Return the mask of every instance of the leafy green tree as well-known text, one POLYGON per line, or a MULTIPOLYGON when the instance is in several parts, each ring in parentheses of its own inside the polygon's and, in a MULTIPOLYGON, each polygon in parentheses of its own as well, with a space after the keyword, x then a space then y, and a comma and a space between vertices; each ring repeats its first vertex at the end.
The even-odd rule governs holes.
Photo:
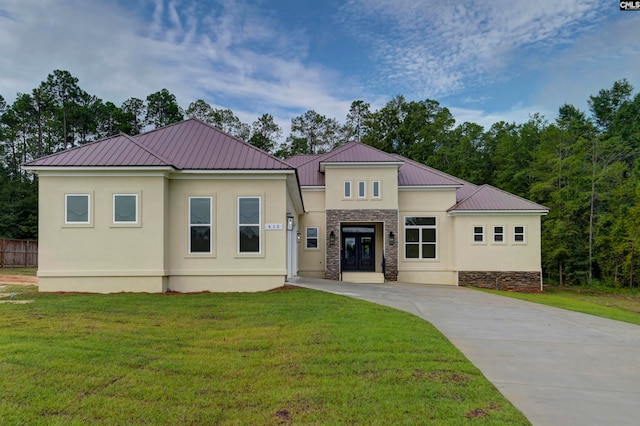
POLYGON ((175 95, 171 94, 165 87, 163 89, 146 97, 146 111, 145 120, 146 124, 151 125, 157 128, 163 127, 183 120, 183 112, 177 102, 175 95))
POLYGON ((144 101, 138 98, 132 97, 123 102, 120 108, 123 114, 120 124, 121 131, 126 134, 134 136, 141 133, 144 129, 145 125, 145 117, 146 111, 144 101))
POLYGON ((371 114, 370 109, 370 104, 360 100, 352 101, 349 112, 347 115, 345 126, 345 137, 347 140, 354 139, 357 141, 361 141, 367 130, 365 123, 371 114))
POLYGON ((279 139, 282 137, 282 130, 280 126, 274 122, 274 117, 270 114, 264 114, 252 123, 252 133, 248 142, 262 150, 269 153, 273 152, 279 139))

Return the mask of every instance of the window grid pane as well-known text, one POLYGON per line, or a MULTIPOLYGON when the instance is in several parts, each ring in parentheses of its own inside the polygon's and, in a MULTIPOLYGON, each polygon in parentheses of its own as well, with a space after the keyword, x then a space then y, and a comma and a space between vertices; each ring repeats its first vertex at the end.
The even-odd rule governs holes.
POLYGON ((189 197, 189 226, 190 230, 189 237, 189 253, 209 254, 212 253, 212 197, 189 197))
POLYGON ((437 259, 437 236, 436 217, 405 217, 405 258, 410 259, 437 259))
POLYGON ((317 227, 308 227, 310 228, 306 228, 306 248, 310 249, 314 249, 318 248, 318 238, 319 232, 317 227))
POLYGON ((359 198, 363 198, 366 197, 366 182, 364 181, 359 181, 358 184, 358 196, 359 198))
POLYGON ((238 197, 238 249, 239 253, 260 253, 260 248, 261 208, 261 199, 258 197, 238 197))

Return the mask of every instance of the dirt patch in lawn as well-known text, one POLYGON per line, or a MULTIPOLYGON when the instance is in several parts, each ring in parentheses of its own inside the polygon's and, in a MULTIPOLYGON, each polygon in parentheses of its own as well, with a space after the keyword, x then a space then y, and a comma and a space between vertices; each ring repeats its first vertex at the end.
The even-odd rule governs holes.
POLYGON ((30 276, 16 275, 0 275, 0 284, 19 285, 37 285, 39 281, 37 277, 30 276))

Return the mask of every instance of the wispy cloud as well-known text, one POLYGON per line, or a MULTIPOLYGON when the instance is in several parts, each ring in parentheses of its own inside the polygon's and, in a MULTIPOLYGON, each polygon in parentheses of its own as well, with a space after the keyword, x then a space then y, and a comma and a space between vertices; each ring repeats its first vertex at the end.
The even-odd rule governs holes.
POLYGON ((292 112, 298 113, 313 108, 324 114, 343 114, 348 108, 348 101, 331 95, 338 79, 336 71, 319 65, 306 65, 307 42, 300 33, 293 39, 289 34, 276 29, 276 24, 267 16, 241 2, 226 0, 216 3, 170 0, 154 0, 120 6, 112 2, 73 0, 61 3, 50 0, 8 0, 0 19, 1 70, 0 93, 9 100, 17 92, 30 91, 54 69, 66 69, 80 79, 82 87, 101 98, 119 103, 132 96, 143 98, 164 87, 173 92, 183 106, 200 98, 220 107, 231 108, 247 122, 266 112, 276 115, 287 128, 292 112))
POLYGON ((353 32, 362 36, 382 66, 374 77, 375 84, 384 85, 387 79, 418 92, 420 96, 436 97, 458 92, 469 86, 491 82, 525 50, 554 47, 566 43, 598 20, 598 10, 605 4, 605 0, 542 0, 534 2, 515 2, 508 0, 443 2, 436 0, 418 2, 411 0, 351 0, 343 9, 343 22, 356 22, 353 32), (388 30, 380 35, 380 27, 388 30))

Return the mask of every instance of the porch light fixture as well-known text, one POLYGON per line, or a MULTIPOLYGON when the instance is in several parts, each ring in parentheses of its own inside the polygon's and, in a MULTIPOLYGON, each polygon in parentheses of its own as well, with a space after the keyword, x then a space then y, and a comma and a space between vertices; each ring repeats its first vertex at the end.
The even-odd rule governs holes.
POLYGON ((294 217, 290 215, 287 215, 287 229, 288 231, 292 231, 294 226, 294 217))
POLYGON ((390 245, 394 245, 395 243, 395 236, 392 230, 391 232, 390 230, 389 235, 389 243, 390 245))
POLYGON ((297 244, 298 243, 302 242, 301 241, 301 232, 297 232, 296 237, 297 244))
POLYGON ((335 244, 335 235, 334 231, 331 231, 329 237, 329 242, 331 246, 334 246, 335 244))

